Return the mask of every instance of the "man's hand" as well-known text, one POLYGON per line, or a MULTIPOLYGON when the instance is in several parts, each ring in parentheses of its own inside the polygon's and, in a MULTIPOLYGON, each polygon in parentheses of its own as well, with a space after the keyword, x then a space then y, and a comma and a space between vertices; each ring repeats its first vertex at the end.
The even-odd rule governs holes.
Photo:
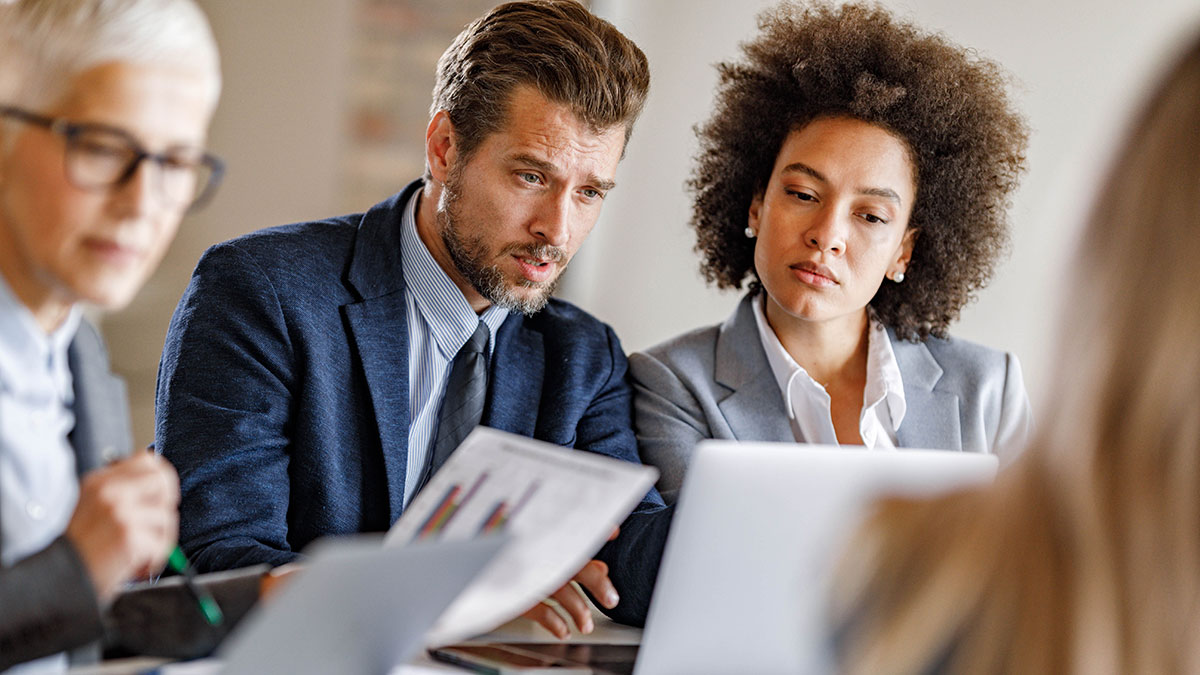
POLYGON ((87 474, 81 482, 79 500, 66 530, 66 536, 82 558, 102 603, 110 600, 120 584, 133 578, 142 578, 162 568, 178 537, 178 507, 180 492, 178 477, 174 469, 167 461, 152 453, 143 452, 87 474))
MULTIPOLYGON (((591 633, 594 627, 590 609, 581 587, 586 588, 599 603, 608 610, 613 608, 619 603, 619 596, 609 577, 607 564, 599 560, 591 560, 567 583, 550 596, 569 615, 580 632, 586 634, 591 633)), ((566 639, 570 634, 570 627, 565 618, 546 601, 542 601, 521 615, 538 623, 560 639, 566 639)), ((619 534, 619 527, 614 529, 608 540, 614 540, 619 534)))

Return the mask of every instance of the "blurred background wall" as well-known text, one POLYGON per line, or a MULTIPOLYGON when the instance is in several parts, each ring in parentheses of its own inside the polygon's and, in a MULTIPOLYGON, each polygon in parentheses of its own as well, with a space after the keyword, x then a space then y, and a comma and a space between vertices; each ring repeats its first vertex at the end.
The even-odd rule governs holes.
MULTIPOLYGON (((210 146, 229 163, 229 173, 215 200, 205 210, 188 217, 161 270, 129 309, 102 320, 116 369, 129 379, 136 441, 152 440, 154 376, 169 318, 199 255, 211 244, 266 226, 363 210, 419 175, 435 60, 463 25, 495 3, 488 0, 199 0, 211 19, 222 53, 225 87, 212 129, 210 146)), ((1006 0, 912 0, 883 3, 894 11, 1004 64, 1014 77, 1013 98, 1032 124, 1028 173, 1014 202, 1011 256, 953 329, 956 335, 1018 353, 1035 403, 1046 380, 1062 276, 1071 261, 1073 239, 1115 138, 1149 78, 1181 38, 1200 27, 1200 8, 1194 0, 1006 0)), ((691 128, 709 114, 716 62, 737 57, 737 44, 755 34, 755 15, 772 0, 593 0, 591 7, 636 40, 652 62, 651 94, 598 225, 568 272, 560 293, 613 325, 631 352, 686 330, 723 320, 739 297, 706 289, 699 274, 688 221, 690 200, 684 186, 696 146, 691 128)))

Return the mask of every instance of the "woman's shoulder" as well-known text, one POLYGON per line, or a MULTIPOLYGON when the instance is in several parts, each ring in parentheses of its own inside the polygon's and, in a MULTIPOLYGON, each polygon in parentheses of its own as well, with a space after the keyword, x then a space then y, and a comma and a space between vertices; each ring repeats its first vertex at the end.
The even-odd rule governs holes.
POLYGON ((901 373, 907 379, 907 372, 928 368, 928 358, 937 365, 935 372, 929 372, 938 388, 958 390, 963 393, 997 392, 1001 394, 1010 388, 1024 390, 1024 378, 1021 374, 1020 363, 1013 352, 1008 352, 957 337, 931 337, 922 342, 909 342, 893 340, 892 345, 901 373))
POLYGON ((740 350, 747 344, 758 345, 756 328, 753 316, 753 294, 747 294, 738 303, 731 314, 724 322, 691 330, 630 356, 631 368, 635 368, 634 363, 638 362, 640 368, 654 365, 667 368, 678 373, 702 374, 712 377, 721 349, 725 349, 725 356, 731 356, 730 350, 740 350))
POLYGON ((629 358, 631 370, 635 377, 665 368, 676 373, 711 373, 715 365, 715 353, 721 326, 718 324, 695 329, 667 340, 643 351, 633 353, 629 358))
POLYGON ((964 339, 951 336, 940 338, 931 336, 922 342, 915 343, 893 339, 893 347, 899 361, 903 364, 908 353, 924 349, 941 368, 945 376, 958 379, 981 380, 1006 377, 1011 368, 1017 367, 1017 358, 1015 354, 964 339))

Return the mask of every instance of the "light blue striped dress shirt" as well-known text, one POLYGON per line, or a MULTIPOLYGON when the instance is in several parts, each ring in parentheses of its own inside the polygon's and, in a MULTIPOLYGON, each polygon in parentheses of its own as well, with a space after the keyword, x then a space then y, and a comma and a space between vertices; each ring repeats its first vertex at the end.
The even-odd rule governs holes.
POLYGON ((409 387, 410 425, 408 437, 407 475, 404 498, 406 506, 417 488, 416 481, 427 461, 436 432, 438 414, 454 357, 475 331, 480 319, 489 327, 488 355, 493 353, 496 332, 508 315, 507 310, 492 305, 480 315, 476 314, 462 293, 434 259, 417 233, 415 213, 421 193, 417 191, 402 211, 402 270, 406 286, 406 305, 409 340, 409 387))
MULTIPOLYGON (((41 550, 64 532, 79 496, 75 468, 75 455, 67 439, 75 420, 72 410, 74 396, 73 379, 68 366, 68 349, 82 318, 78 307, 73 308, 65 322, 50 335, 44 332, 29 309, 17 299, 4 279, 0 277, 0 536, 2 540, 0 564, 8 566, 41 550)), ((67 665, 66 656, 60 653, 13 667, 4 675, 27 675, 65 671, 67 665)))

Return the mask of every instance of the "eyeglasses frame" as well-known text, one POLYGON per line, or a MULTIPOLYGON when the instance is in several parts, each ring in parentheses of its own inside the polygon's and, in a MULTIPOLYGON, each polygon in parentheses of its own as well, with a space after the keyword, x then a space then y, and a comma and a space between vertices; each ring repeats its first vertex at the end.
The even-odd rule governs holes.
MULTIPOLYGON (((62 137, 69 143, 83 132, 96 131, 114 134, 127 141, 134 154, 124 172, 113 182, 100 185, 79 185, 72 179, 72 184, 81 189, 96 191, 122 185, 132 177, 144 160, 154 161, 162 171, 165 163, 177 159, 165 153, 154 153, 147 151, 133 135, 124 129, 103 123, 73 122, 61 117, 50 117, 12 106, 0 105, 0 117, 8 117, 46 129, 62 137)), ((208 182, 186 207, 186 212, 191 212, 203 206, 212 196, 224 175, 225 164, 219 157, 203 151, 197 163, 206 166, 210 172, 208 182)), ((71 178, 69 171, 66 177, 71 178)))

